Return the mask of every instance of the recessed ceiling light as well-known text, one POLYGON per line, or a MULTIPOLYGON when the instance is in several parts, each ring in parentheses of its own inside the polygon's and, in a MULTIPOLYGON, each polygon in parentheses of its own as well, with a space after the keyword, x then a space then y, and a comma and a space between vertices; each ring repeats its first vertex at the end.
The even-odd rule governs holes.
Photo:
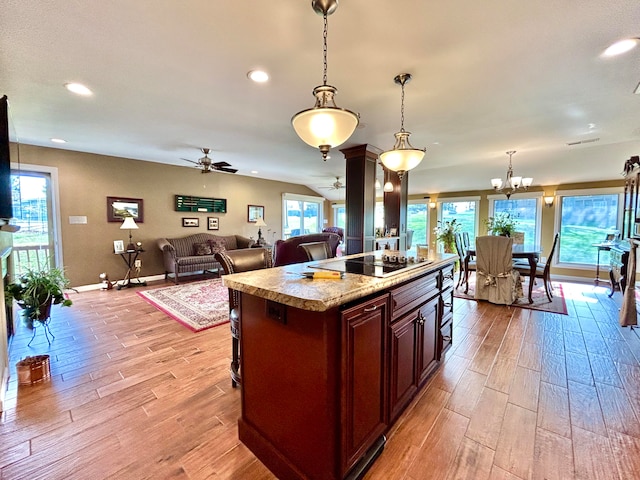
POLYGON ((258 174, 259 172, 255 170, 252 170, 251 173, 254 174, 258 174))
POLYGON ((93 94, 93 93, 90 89, 83 85, 78 83, 66 83, 64 86, 70 91, 79 95, 85 96, 89 96, 93 94))
POLYGON ((263 83, 268 81, 269 80, 269 76, 265 71, 259 70, 252 70, 247 73, 248 78, 253 81, 257 83, 263 83))
POLYGON ((637 46, 639 42, 639 38, 630 38, 628 39, 624 39, 617 42, 608 47, 603 53, 602 55, 606 57, 610 57, 618 55, 625 53, 629 51, 637 46))
POLYGON ((61 143, 66 143, 66 140, 58 138, 51 138, 50 141, 54 143, 58 143, 63 144, 61 143))

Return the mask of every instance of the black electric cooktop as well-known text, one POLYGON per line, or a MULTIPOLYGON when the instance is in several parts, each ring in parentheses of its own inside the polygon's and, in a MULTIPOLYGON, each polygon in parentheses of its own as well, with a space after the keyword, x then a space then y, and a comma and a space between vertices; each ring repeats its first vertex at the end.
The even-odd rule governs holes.
POLYGON ((343 272, 376 277, 385 277, 416 266, 426 265, 432 262, 431 260, 420 259, 423 261, 411 261, 399 262, 397 258, 383 259, 383 257, 371 255, 365 255, 365 256, 323 263, 316 265, 309 265, 313 268, 343 272))

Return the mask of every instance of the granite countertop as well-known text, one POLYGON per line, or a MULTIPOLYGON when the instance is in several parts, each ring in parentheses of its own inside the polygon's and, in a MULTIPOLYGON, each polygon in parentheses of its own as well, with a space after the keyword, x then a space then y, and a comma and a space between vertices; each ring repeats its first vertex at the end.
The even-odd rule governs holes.
MULTIPOLYGON (((350 273, 345 273, 343 279, 310 279, 302 277, 302 272, 321 271, 311 266, 369 255, 382 255, 382 250, 319 261, 302 263, 227 275, 222 276, 223 285, 242 292, 301 309, 312 311, 325 311, 340 305, 405 282, 415 277, 437 269, 458 259, 457 255, 447 254, 431 254, 428 259, 429 263, 417 263, 404 270, 382 278, 350 273)), ((384 251, 385 255, 400 254, 405 252, 384 251)))

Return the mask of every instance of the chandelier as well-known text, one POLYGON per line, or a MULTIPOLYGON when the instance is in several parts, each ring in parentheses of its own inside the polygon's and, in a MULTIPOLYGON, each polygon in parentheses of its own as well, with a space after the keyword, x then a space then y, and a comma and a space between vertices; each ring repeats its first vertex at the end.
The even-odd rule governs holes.
POLYGON ((496 192, 504 192, 507 198, 508 198, 519 189, 527 190, 530 185, 532 184, 533 178, 529 177, 513 176, 512 157, 517 151, 507 151, 506 154, 509 155, 509 165, 504 183, 500 178, 495 178, 491 179, 491 184, 496 192))
POLYGON ((395 133, 396 140, 393 149, 382 153, 380 159, 384 166, 389 169, 396 172, 401 180, 405 172, 414 168, 421 162, 425 154, 426 149, 416 149, 410 144, 409 140, 410 132, 406 132, 404 128, 404 86, 412 79, 411 75, 407 73, 397 75, 394 79, 395 83, 400 85, 402 89, 401 100, 401 128, 399 132, 395 133))
POLYGON ((292 125, 297 135, 306 143, 319 149, 325 162, 331 148, 342 144, 352 135, 359 123, 359 115, 353 112, 336 106, 334 97, 337 92, 336 87, 327 84, 327 33, 328 27, 327 16, 333 13, 336 9, 338 4, 338 0, 312 0, 312 7, 316 13, 323 15, 324 22, 323 37, 323 65, 324 69, 323 78, 323 84, 314 88, 313 94, 316 98, 314 107, 297 113, 292 118, 292 125))

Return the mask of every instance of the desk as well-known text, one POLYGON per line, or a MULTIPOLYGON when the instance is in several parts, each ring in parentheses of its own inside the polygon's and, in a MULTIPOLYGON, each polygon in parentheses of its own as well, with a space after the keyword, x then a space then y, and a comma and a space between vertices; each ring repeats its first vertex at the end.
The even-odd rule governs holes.
MULTIPOLYGON (((532 295, 533 287, 538 259, 543 250, 538 244, 531 247, 521 244, 514 244, 512 248, 512 258, 522 258, 528 260, 530 270, 528 296, 529 303, 533 303, 532 295)), ((465 275, 465 283, 466 281, 465 293, 468 293, 468 265, 470 257, 476 256, 475 246, 468 249, 464 259, 465 275)))
POLYGON ((600 261, 600 251, 610 251, 614 243, 612 242, 605 242, 601 243, 596 243, 591 245, 596 247, 598 251, 597 255, 596 274, 594 281, 596 285, 602 280, 599 279, 600 261))
POLYGON ((131 281, 131 275, 132 271, 136 266, 136 261, 141 253, 145 251, 142 249, 138 249, 136 250, 131 250, 117 253, 118 256, 119 254, 127 266, 127 272, 122 282, 117 284, 116 289, 119 290, 123 288, 126 288, 138 286, 146 286, 146 281, 140 281, 139 278, 135 281, 131 281))

